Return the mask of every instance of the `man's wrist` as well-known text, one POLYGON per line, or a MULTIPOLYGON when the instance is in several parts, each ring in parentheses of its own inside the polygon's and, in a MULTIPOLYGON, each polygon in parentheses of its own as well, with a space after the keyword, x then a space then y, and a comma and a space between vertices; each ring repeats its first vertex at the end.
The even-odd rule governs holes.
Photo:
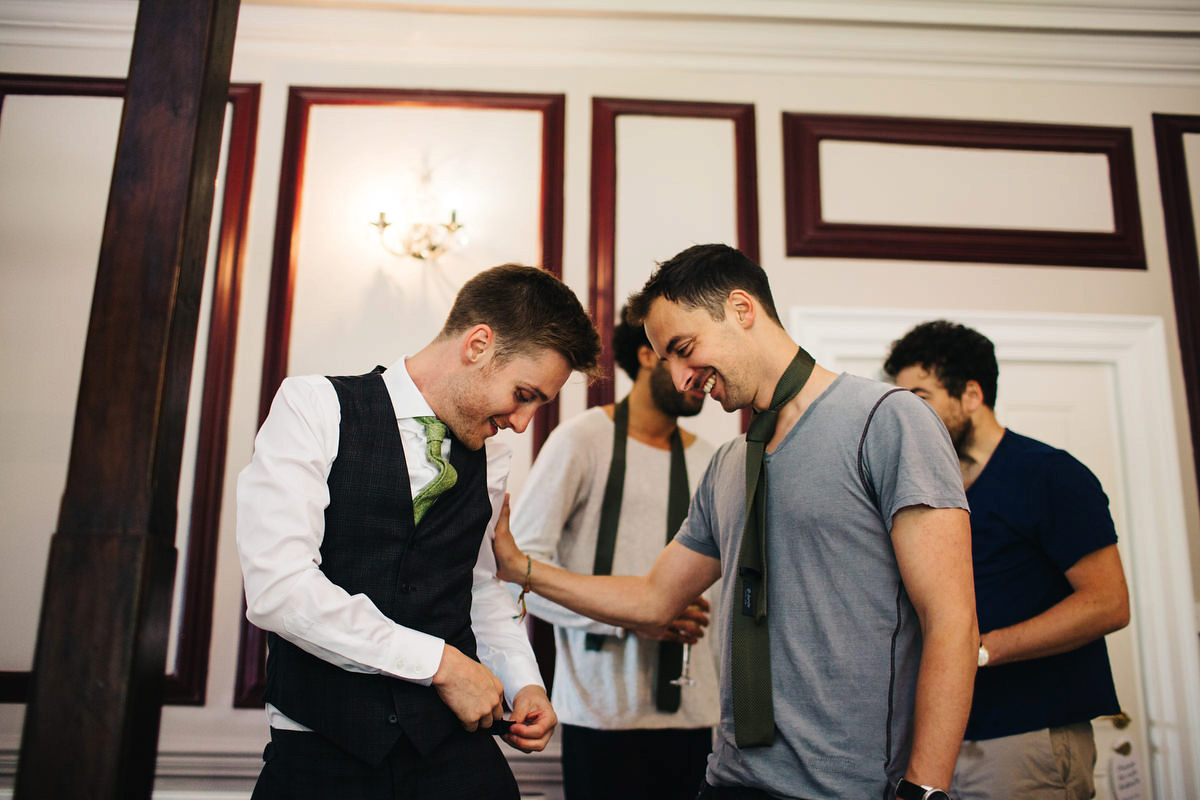
POLYGON ((902 778, 897 785, 895 794, 896 800, 950 800, 949 794, 944 790, 939 788, 917 784, 902 778))

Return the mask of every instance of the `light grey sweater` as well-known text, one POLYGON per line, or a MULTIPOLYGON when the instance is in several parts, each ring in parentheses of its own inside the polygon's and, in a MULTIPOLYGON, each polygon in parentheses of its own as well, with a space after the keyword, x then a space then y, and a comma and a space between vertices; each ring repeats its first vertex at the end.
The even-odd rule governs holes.
MULTIPOLYGON (((663 714, 654 707, 654 682, 658 643, 581 616, 535 595, 528 595, 529 612, 555 625, 556 663, 551 701, 561 722, 596 729, 697 728, 714 726, 718 719, 717 643, 712 633, 723 628, 714 618, 705 637, 691 649, 691 675, 696 684, 683 688, 680 710, 663 714), (585 650, 586 633, 609 634, 602 651, 585 650)), ((535 462, 514 507, 511 526, 518 545, 531 556, 582 573, 592 573, 602 502, 612 455, 614 424, 601 408, 593 408, 562 423, 551 433, 535 462)), ((627 469, 612 574, 640 575, 647 572, 667 542, 666 523, 670 453, 629 438, 627 446, 627 469)), ((685 451, 690 489, 698 485, 715 449, 698 438, 685 451)))

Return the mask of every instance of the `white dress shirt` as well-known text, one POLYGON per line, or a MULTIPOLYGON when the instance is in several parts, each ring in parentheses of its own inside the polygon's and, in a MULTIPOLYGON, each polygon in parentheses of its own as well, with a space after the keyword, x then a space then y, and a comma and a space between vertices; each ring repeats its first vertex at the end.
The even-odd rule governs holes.
MULTIPOLYGON (((440 663, 445 641, 389 619, 364 594, 351 595, 328 579, 320 569, 325 511, 330 501, 327 480, 339 446, 340 406, 334 386, 321 375, 285 378, 257 436, 252 462, 239 474, 237 494, 237 540, 245 585, 248 621, 349 672, 379 673, 429 686, 440 663)), ((487 486, 492 512, 474 569, 471 615, 480 660, 502 680, 510 706, 517 691, 530 684, 543 685, 525 629, 513 616, 518 612, 511 595, 497 578, 491 542, 506 490, 511 451, 500 442, 486 442, 487 486)), ((434 414, 407 373, 404 356, 382 374, 394 408, 414 496, 437 475, 437 468, 427 460, 424 428, 414 417, 434 414)), ((308 730, 268 704, 268 722, 274 728, 308 730)), ((449 454, 450 438, 443 443, 443 455, 449 454)))

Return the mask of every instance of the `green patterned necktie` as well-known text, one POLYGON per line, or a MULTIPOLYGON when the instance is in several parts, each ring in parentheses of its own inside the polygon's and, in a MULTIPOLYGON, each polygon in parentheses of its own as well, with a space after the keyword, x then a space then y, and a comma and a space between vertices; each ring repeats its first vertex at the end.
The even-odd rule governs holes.
POLYGON ((738 748, 766 746, 773 742, 775 730, 773 710, 769 638, 767 615, 766 516, 766 481, 762 475, 766 444, 774 435, 779 411, 798 394, 812 372, 814 360, 802 347, 797 353, 777 383, 769 409, 756 414, 748 426, 746 458, 746 519, 737 562, 736 602, 741 607, 733 611, 731 661, 735 740, 738 748))
POLYGON ((413 500, 414 517, 415 523, 419 524, 425 513, 433 503, 437 496, 453 487, 457 479, 457 471, 442 456, 442 446, 447 430, 446 425, 435 417, 423 416, 414 418, 424 426, 427 443, 427 457, 432 464, 438 467, 439 472, 431 482, 421 489, 413 500))

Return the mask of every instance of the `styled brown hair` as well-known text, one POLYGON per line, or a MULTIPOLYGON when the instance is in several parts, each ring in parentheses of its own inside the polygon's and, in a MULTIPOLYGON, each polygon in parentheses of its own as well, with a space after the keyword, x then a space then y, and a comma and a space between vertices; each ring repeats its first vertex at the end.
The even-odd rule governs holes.
POLYGON ((439 335, 443 339, 482 323, 491 327, 495 335, 496 359, 501 363, 517 355, 530 355, 541 349, 552 349, 563 355, 572 370, 580 372, 591 378, 597 377, 600 340, 597 331, 572 290, 551 274, 539 268, 511 263, 484 270, 467 281, 459 291, 439 335))
POLYGON ((765 270, 740 251, 725 244, 704 244, 691 246, 658 266, 641 290, 629 298, 628 305, 630 320, 640 324, 644 321, 654 300, 662 298, 691 309, 706 309, 714 320, 724 320, 724 305, 731 291, 740 289, 755 297, 768 316, 781 326, 765 270))

